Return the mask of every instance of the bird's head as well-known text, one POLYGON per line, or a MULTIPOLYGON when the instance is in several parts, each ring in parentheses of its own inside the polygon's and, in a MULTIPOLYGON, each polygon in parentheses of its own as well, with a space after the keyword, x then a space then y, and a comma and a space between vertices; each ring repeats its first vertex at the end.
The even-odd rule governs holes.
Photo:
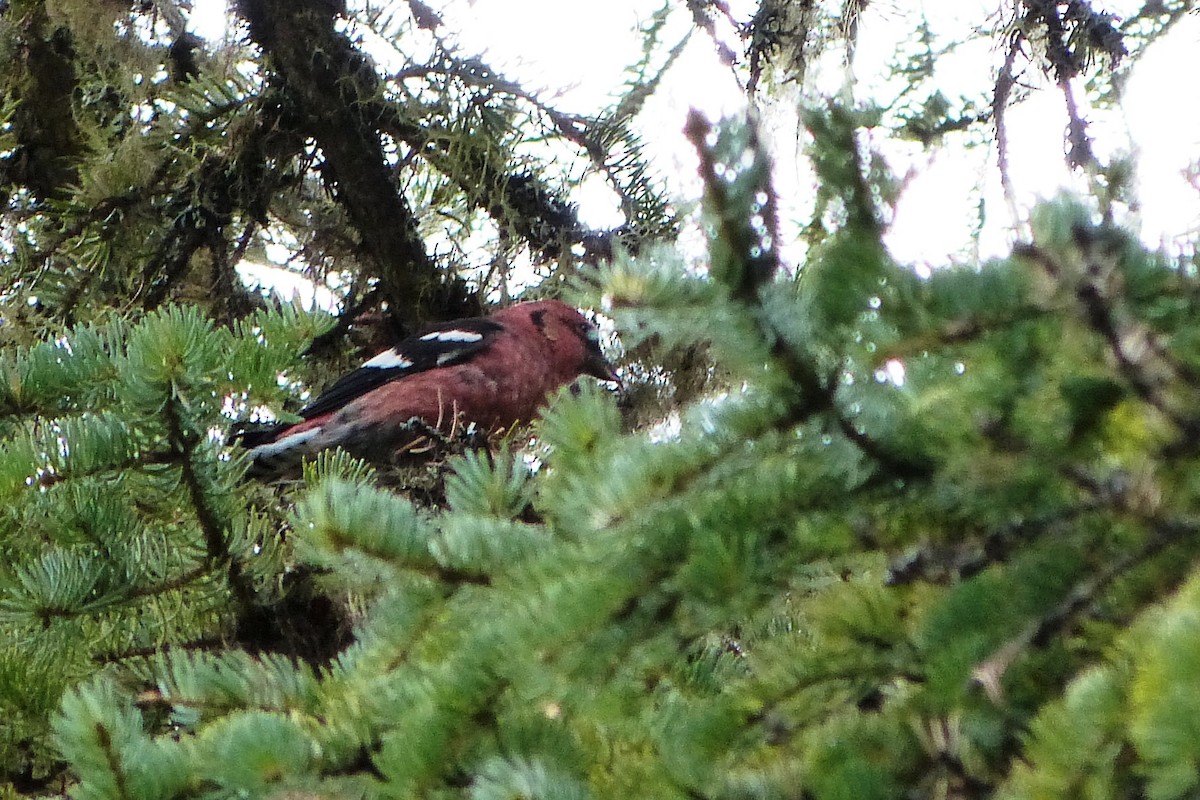
POLYGON ((620 384, 621 380, 601 351, 599 330, 576 309, 558 300, 543 300, 518 304, 494 315, 529 326, 547 341, 551 359, 560 372, 569 376, 586 375, 620 384))

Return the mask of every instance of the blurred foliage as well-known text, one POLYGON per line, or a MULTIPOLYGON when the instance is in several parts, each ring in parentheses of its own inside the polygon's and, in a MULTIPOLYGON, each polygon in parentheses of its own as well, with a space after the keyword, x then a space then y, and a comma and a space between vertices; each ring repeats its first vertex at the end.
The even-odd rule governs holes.
POLYGON ((157 679, 151 696, 106 673, 69 690, 54 723, 54 739, 80 777, 78 797, 290 796, 791 797, 991 796, 1188 797, 1196 787, 1191 660, 1196 594, 1198 382, 1195 273, 1150 252, 1066 199, 1037 210, 1034 238, 1005 260, 918 277, 888 260, 852 134, 857 118, 834 107, 809 114, 815 159, 831 194, 852 211, 795 279, 779 273, 769 209, 773 193, 759 144, 744 124, 689 123, 706 180, 714 270, 702 277, 630 256, 603 270, 600 290, 619 327, 667 347, 703 338, 730 377, 727 391, 683 409, 679 432, 660 438, 624 433, 611 396, 589 385, 558 397, 536 430, 543 465, 532 476, 521 456, 502 450, 453 460, 445 510, 423 510, 336 460, 309 475, 289 524, 299 566, 319 571, 328 590, 356 593, 363 609, 350 646, 321 667, 235 649, 161 653, 147 667, 157 679))

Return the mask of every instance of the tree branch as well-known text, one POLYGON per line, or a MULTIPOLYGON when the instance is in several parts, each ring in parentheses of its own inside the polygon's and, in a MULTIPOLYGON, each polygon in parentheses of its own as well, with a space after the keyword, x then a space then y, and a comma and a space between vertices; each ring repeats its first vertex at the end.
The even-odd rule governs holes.
POLYGON ((243 612, 255 604, 255 592, 239 561, 231 552, 229 546, 229 531, 210 502, 194 462, 195 455, 196 437, 186 431, 179 410, 177 391, 173 388, 172 395, 164 405, 164 415, 172 448, 178 453, 183 482, 189 494, 205 543, 207 561, 211 567, 224 566, 230 588, 240 605, 239 612, 243 612))
POLYGON ((252 38, 263 50, 293 100, 297 129, 314 139, 324 154, 323 178, 336 194, 359 234, 364 250, 379 271, 382 291, 401 317, 412 322, 426 319, 423 300, 442 280, 418 233, 416 220, 387 162, 378 129, 378 114, 381 83, 371 62, 334 28, 340 10, 336 4, 317 0, 240 0, 235 7, 248 24, 252 38))

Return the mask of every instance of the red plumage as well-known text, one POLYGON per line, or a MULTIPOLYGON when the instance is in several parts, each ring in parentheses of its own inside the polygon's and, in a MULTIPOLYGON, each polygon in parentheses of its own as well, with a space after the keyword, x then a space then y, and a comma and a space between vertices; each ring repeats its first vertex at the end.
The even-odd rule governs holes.
POLYGON ((280 471, 297 465, 302 457, 337 447, 374 462, 390 462, 417 438, 412 419, 446 431, 456 420, 475 424, 489 431, 531 420, 551 392, 585 374, 613 382, 619 380, 600 350, 597 329, 575 309, 555 299, 516 304, 487 317, 451 321, 409 338, 339 380, 301 412, 304 422, 279 427, 257 437, 251 450, 258 472, 280 471))

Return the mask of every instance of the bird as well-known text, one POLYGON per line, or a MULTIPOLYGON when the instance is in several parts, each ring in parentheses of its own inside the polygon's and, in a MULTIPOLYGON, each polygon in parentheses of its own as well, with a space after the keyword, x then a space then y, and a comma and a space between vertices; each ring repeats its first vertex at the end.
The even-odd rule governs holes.
POLYGON ((584 375, 621 385, 620 377, 602 352, 598 328, 574 308, 556 299, 520 302, 485 317, 458 319, 432 326, 365 361, 361 366, 340 378, 299 412, 302 422, 275 424, 265 429, 241 435, 242 444, 249 448, 252 475, 265 476, 293 471, 304 458, 336 447, 372 463, 392 464, 423 432, 444 432, 457 424, 472 423, 489 432, 532 420, 552 392, 584 375))

